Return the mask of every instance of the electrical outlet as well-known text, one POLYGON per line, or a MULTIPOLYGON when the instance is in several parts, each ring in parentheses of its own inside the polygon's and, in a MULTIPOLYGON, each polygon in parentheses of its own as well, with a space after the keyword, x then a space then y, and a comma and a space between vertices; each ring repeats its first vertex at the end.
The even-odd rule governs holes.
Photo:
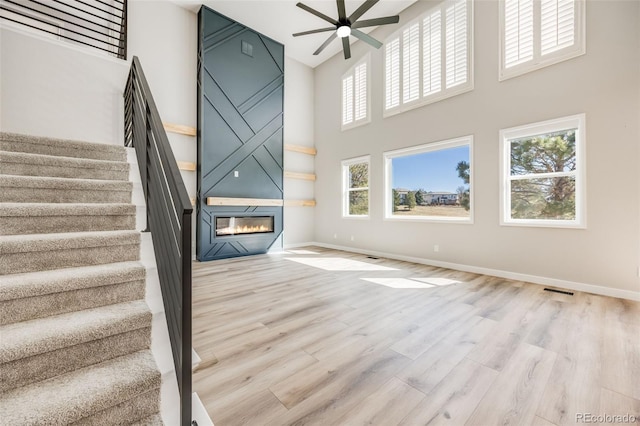
POLYGON ((334 233, 333 238, 336 239, 338 238, 338 234, 336 233, 334 233))
POLYGON ((433 247, 433 251, 435 252, 439 252, 440 250, 439 245, 434 245, 433 247))
POLYGON ((352 241, 356 240, 355 239, 353 235, 350 237, 351 242, 352 241))
POLYGON ((235 170, 237 171, 234 171, 234 177, 237 177, 235 178, 239 177, 239 171, 235 170))

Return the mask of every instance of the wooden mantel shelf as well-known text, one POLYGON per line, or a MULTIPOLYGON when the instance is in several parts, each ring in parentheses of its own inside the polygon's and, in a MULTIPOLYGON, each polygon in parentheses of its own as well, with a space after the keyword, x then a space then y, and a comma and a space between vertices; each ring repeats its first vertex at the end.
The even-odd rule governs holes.
POLYGON ((297 179, 302 180, 315 181, 316 179, 316 175, 311 173, 303 173, 287 171, 284 171, 284 178, 297 179))
POLYGON ((313 207, 317 204, 315 200, 290 200, 268 199, 242 198, 212 197, 207 197, 206 202, 208 206, 247 206, 270 207, 280 207, 284 206, 289 207, 313 207))
POLYGON ((197 136, 197 130, 196 128, 184 125, 180 125, 171 123, 166 123, 166 121, 163 125, 165 131, 173 133, 185 135, 190 136, 197 136))
POLYGON ((301 153, 314 156, 317 154, 317 150, 315 148, 306 146, 289 144, 284 144, 284 149, 288 151, 293 152, 301 153))
POLYGON ((244 198, 236 198, 214 197, 207 197, 207 205, 212 206, 257 206, 276 207, 280 207, 284 205, 283 200, 279 199, 266 199, 244 198))

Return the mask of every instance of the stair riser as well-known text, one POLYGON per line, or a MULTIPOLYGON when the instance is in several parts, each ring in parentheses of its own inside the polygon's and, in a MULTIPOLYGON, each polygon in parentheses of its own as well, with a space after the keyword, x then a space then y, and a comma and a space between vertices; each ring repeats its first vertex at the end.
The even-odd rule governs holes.
POLYGON ((100 231, 123 230, 131 230, 135 229, 136 220, 135 215, 81 216, 67 216, 8 216, 0 217, 0 235, 15 235, 52 233, 75 232, 100 231))
POLYGON ((23 141, 5 140, 0 140, 0 149, 5 151, 47 155, 69 157, 90 159, 114 161, 126 161, 126 152, 106 152, 89 149, 79 149, 75 147, 64 146, 64 144, 55 146, 37 143, 28 143, 23 141))
POLYGON ((112 180, 118 180, 123 181, 128 180, 129 172, 126 170, 106 170, 94 168, 79 168, 61 167, 33 164, 6 162, 1 163, 3 174, 11 175, 32 176, 53 177, 91 179, 112 180))
POLYGON ((8 324, 60 314, 141 299, 145 297, 145 281, 141 280, 75 290, 5 301, 0 302, 0 325, 8 324))
MULTIPOLYGON (((95 414, 73 423, 73 426, 106 426, 132 424, 131 422, 141 421, 158 412, 159 408, 160 394, 160 388, 158 387, 145 393, 95 414)), ((152 426, 163 426, 157 423, 152 426)))
POLYGON ((150 344, 150 326, 139 329, 53 351, 5 363, 0 364, 0 389, 3 393, 8 390, 33 383, 75 370, 148 348, 150 344))
POLYGON ((52 203, 131 203, 131 190, 113 191, 98 191, 71 189, 30 188, 19 187, 0 187, 0 191, 4 202, 52 203))
POLYGON ((127 244, 102 247, 91 247, 63 250, 59 250, 36 252, 29 252, 11 253, 0 255, 0 275, 48 270, 84 266, 139 260, 139 252, 140 248, 139 244, 127 244))

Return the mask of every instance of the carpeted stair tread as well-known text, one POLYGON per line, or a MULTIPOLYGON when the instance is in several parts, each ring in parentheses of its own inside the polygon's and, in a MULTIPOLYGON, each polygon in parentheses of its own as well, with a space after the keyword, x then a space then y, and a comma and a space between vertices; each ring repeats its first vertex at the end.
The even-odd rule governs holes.
POLYGON ((136 220, 136 208, 134 204, 113 203, 0 203, 0 235, 36 234, 74 232, 110 231, 115 230, 131 230, 135 228, 136 220))
POLYGON ((139 232, 130 230, 120 230, 116 231, 105 231, 62 233, 19 235, 0 236, 0 255, 12 253, 21 253, 77 249, 83 248, 116 246, 138 244, 140 243, 140 236, 139 232))
POLYGON ((135 215, 136 211, 136 206, 132 204, 120 203, 108 203, 104 204, 86 203, 0 203, 0 217, 21 216, 37 216, 41 217, 54 216, 102 216, 125 215, 135 215))
POLYGON ((126 161, 126 149, 122 146, 73 140, 34 136, 12 133, 0 132, 0 150, 7 151, 33 153, 38 154, 63 156, 106 160, 113 161, 126 161))
POLYGON ((93 191, 129 191, 133 188, 133 184, 128 181, 121 181, 88 179, 64 178, 55 177, 34 176, 0 175, 0 187, 15 187, 41 189, 76 190, 93 191))
MULTIPOLYGON (((150 326, 73 346, 5 363, 0 363, 0 394, 16 388, 52 378, 82 368, 97 364, 145 349, 150 348, 151 338, 150 326)), ((147 413, 148 416, 157 410, 147 413)))
POLYGON ((43 271, 5 275, 0 275, 0 301, 4 301, 38 296, 60 292, 70 291, 145 279, 145 268, 140 262, 120 262, 108 264, 43 271))
POLYGON ((9 163, 30 164, 39 166, 58 167, 70 169, 84 169, 114 171, 129 172, 129 163, 124 161, 102 160, 59 156, 6 151, 0 151, 0 164, 5 163, 9 163))
POLYGON ((131 425, 132 426, 163 426, 164 424, 160 415, 161 414, 155 414, 153 415, 136 422, 131 425))
POLYGON ((39 382, 12 390, 0 396, 0 414, 3 424, 12 425, 54 425, 69 424, 126 401, 160 386, 161 378, 150 350, 144 350, 39 382))
POLYGON ((2 338, 2 345, 0 349, 0 363, 12 361, 72 346, 141 328, 150 327, 151 321, 151 314, 144 300, 123 303, 96 308, 11 324, 0 327, 0 334, 2 338))

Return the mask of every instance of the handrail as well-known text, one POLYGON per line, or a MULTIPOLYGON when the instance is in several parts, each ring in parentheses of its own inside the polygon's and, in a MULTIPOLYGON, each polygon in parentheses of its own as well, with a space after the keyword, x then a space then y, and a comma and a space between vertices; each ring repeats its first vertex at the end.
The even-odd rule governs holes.
POLYGON ((50 1, 40 0, 3 0, 0 4, 0 20, 4 20, 67 40, 110 53, 120 59, 126 59, 127 53, 127 18, 128 4, 127 0, 121 1, 111 4, 101 0, 56 0, 50 1))
POLYGON ((151 232, 164 304, 180 397, 180 426, 191 426, 192 360, 192 335, 191 302, 192 298, 191 277, 191 232, 193 208, 145 76, 138 58, 134 56, 125 89, 125 146, 135 148, 146 202, 147 230, 151 232))

